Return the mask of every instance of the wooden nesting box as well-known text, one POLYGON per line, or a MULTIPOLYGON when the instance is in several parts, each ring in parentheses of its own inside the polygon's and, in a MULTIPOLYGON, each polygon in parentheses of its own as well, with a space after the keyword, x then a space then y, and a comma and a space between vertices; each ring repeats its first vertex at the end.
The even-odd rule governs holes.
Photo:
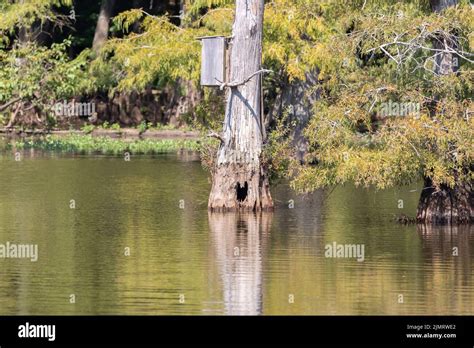
POLYGON ((202 44, 201 71, 201 85, 211 87, 219 87, 226 79, 226 44, 227 46, 226 38, 222 36, 213 36, 211 37, 203 37, 199 38, 202 44))

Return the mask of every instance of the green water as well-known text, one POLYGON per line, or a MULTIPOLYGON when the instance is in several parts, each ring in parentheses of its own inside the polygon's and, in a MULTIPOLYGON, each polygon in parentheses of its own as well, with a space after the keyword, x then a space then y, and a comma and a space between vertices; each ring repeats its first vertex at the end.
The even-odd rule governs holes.
POLYGON ((129 163, 118 157, 57 155, 28 152, 17 163, 11 153, 4 152, 0 159, 0 243, 38 244, 39 260, 0 258, 0 315, 41 314, 126 314, 130 315, 189 314, 199 315, 228 314, 474 314, 474 228, 425 228, 395 224, 391 218, 401 213, 413 216, 420 190, 418 185, 383 191, 357 189, 350 185, 306 196, 297 196, 283 183, 272 191, 277 207, 273 214, 207 214, 207 200, 210 184, 195 155, 187 154, 134 157, 129 163), (359 262, 354 258, 325 258, 325 245, 333 243, 364 245, 364 261, 359 262), (71 209, 71 200, 75 201, 75 209, 71 209), (453 248, 457 248, 458 256, 453 255, 453 248))

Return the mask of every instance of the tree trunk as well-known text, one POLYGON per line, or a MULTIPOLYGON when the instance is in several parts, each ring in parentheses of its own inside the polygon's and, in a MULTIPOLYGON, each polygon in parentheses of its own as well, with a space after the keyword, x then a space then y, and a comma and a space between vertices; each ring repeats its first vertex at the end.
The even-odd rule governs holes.
MULTIPOLYGON (((447 75, 453 73, 457 71, 459 66, 458 61, 459 58, 454 53, 443 52, 438 54, 435 58, 435 73, 439 75, 447 75)), ((457 48, 458 44, 453 34, 448 37, 441 36, 434 41, 433 45, 435 49, 444 49, 447 47, 453 48, 457 48)), ((447 8, 458 4, 458 0, 431 0, 430 3, 431 7, 434 12, 439 13, 443 11, 447 8)))
POLYGON ((265 167, 261 162, 264 129, 262 120, 261 89, 261 76, 255 75, 247 81, 246 80, 261 69, 264 0, 236 0, 236 12, 233 30, 233 39, 230 56, 230 81, 236 84, 245 82, 229 89, 227 103, 222 142, 218 151, 215 167, 212 173, 213 179, 208 205, 209 209, 213 211, 252 211, 271 210, 273 206, 265 167))
POLYGON ((97 23, 94 37, 93 42, 93 50, 97 53, 107 40, 108 36, 110 19, 112 15, 113 9, 115 4, 115 0, 102 0, 99 16, 97 23))
POLYGON ((287 113, 289 118, 286 121, 292 130, 289 136, 292 138, 292 142, 296 151, 295 155, 300 163, 305 163, 305 156, 308 151, 308 142, 304 135, 304 131, 314 113, 313 106, 316 101, 320 98, 320 93, 318 87, 318 72, 316 69, 306 73, 306 78, 304 81, 300 80, 296 80, 292 82, 287 82, 281 87, 281 91, 271 104, 264 124, 268 125, 280 115, 287 113))
POLYGON ((430 178, 425 178, 425 186, 421 194, 417 214, 417 222, 436 224, 462 224, 474 222, 474 188, 472 183, 461 183, 452 188, 442 184, 438 191, 432 185, 430 178))
MULTIPOLYGON (((18 37, 18 42, 20 46, 22 46, 31 42, 32 37, 32 33, 31 26, 26 27, 24 26, 23 26, 19 28, 18 37)), ((19 4, 24 5, 24 0, 20 0, 19 3, 19 4)))
POLYGON ((440 12, 449 7, 454 6, 457 4, 458 4, 459 0, 430 0, 431 9, 435 12, 440 12))
POLYGON ((180 27, 186 27, 188 23, 186 22, 185 17, 186 19, 187 7, 186 0, 180 0, 180 12, 179 10, 180 19, 179 17, 180 23, 180 27))
MULTIPOLYGON (((457 182, 453 188, 443 185, 437 190, 432 185, 432 180, 429 178, 424 178, 424 186, 418 206, 417 217, 418 222, 434 224, 460 224, 474 222, 474 199, 472 182, 457 182)), ((439 75, 448 75, 456 72, 459 65, 457 62, 458 57, 454 54, 446 52, 442 52, 436 56, 435 63, 436 61, 435 73, 439 75)), ((451 6, 455 6, 459 0, 430 0, 432 10, 439 13, 451 6)), ((435 40, 433 44, 435 48, 442 49, 446 47, 457 48, 457 43, 453 35, 450 37, 441 37, 435 40)))

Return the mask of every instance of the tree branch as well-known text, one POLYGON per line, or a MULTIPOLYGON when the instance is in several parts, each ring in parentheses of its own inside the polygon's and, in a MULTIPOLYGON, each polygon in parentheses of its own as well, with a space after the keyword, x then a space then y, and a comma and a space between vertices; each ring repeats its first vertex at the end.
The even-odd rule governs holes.
POLYGON ((260 74, 273 72, 272 70, 266 69, 261 69, 248 76, 248 77, 243 80, 239 82, 235 81, 227 83, 223 83, 223 82, 216 79, 218 81, 217 82, 221 83, 220 88, 220 90, 223 90, 225 88, 233 88, 237 87, 246 83, 255 76, 260 74))
POLYGON ((222 136, 216 132, 214 131, 210 131, 207 135, 207 137, 210 137, 218 139, 222 142, 220 143, 224 143, 224 140, 222 136))
POLYGON ((5 104, 1 106, 0 107, 0 112, 3 111, 13 104, 15 104, 17 102, 21 100, 22 99, 18 97, 18 98, 13 99, 8 102, 5 104))

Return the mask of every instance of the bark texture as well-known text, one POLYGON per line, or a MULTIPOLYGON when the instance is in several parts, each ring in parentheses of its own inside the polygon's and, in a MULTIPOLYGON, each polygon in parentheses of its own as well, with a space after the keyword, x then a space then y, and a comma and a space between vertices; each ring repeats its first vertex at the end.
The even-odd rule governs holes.
MULTIPOLYGON (((431 178, 425 178, 423 191, 422 191, 417 211, 417 221, 422 223, 433 224, 461 224, 474 222, 474 204, 473 183, 468 181, 464 182, 459 181, 453 188, 443 185, 437 189, 433 187, 431 178)), ((457 56, 449 52, 440 52, 436 58, 436 63, 435 74, 444 75, 455 73, 458 69, 457 56)), ((451 6, 455 6, 459 0, 430 0, 431 7, 434 12, 441 12, 451 6)), ((448 35, 440 37, 433 43, 435 48, 443 49, 448 48, 456 48, 457 44, 456 40, 448 35)))
POLYGON ((436 12, 440 12, 449 7, 454 6, 458 4, 459 0, 430 0, 430 4, 433 11, 436 12))
MULTIPOLYGON (((261 157, 264 135, 261 94, 261 77, 257 74, 243 84, 230 88, 227 100, 223 134, 223 141, 218 151, 216 163, 212 174, 213 180, 208 206, 211 211, 234 211, 238 210, 249 211, 272 210, 273 206, 265 167, 261 162, 261 157)), ((230 82, 235 83, 246 80, 261 69, 264 0, 237 0, 230 57, 230 82)))
POLYGON ((452 188, 442 185, 438 191, 433 187, 430 179, 426 177, 424 186, 420 199, 417 214, 417 221, 420 222, 436 224, 462 224, 474 222, 474 193, 472 183, 461 183, 452 188))
MULTIPOLYGON (((435 59, 436 64, 435 71, 438 75, 445 75, 453 73, 457 71, 459 66, 458 61, 459 58, 455 54, 447 52, 440 52, 435 59)), ((448 35, 450 36, 441 36, 436 39, 433 43, 435 49, 457 48, 458 44, 454 36, 448 35)), ((447 8, 458 4, 458 0, 431 0, 430 4, 433 11, 439 13, 443 11, 447 8)))
POLYGON ((112 15, 113 9, 115 4, 115 0, 102 0, 99 16, 97 23, 94 37, 93 42, 93 50, 97 52, 104 44, 107 40, 108 36, 110 19, 112 15))
POLYGON ((288 114, 288 127, 292 128, 292 132, 290 136, 296 149, 295 156, 301 163, 305 163, 305 156, 308 151, 308 142, 304 135, 304 130, 314 113, 313 106, 316 101, 320 98, 319 84, 318 79, 318 70, 313 70, 306 73, 306 80, 298 80, 291 82, 287 82, 281 87, 281 91, 271 103, 265 122, 267 128, 278 115, 288 114))

